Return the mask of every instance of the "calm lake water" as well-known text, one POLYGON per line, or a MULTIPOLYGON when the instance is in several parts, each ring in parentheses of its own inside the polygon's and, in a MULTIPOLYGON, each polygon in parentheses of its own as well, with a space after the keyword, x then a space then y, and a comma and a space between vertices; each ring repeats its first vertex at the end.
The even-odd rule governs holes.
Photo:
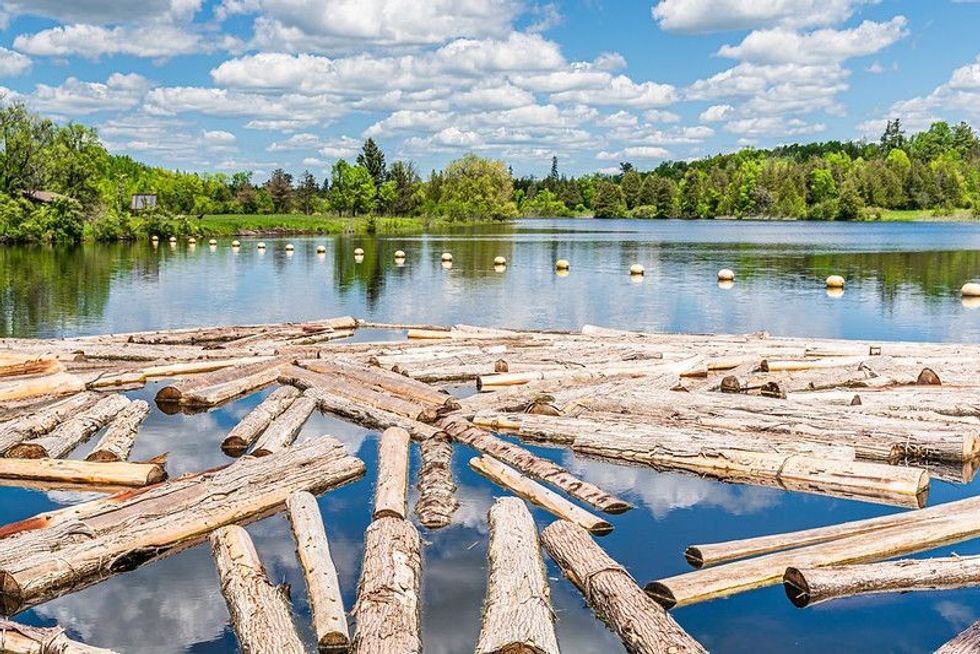
MULTIPOLYGON (((171 327, 310 319, 347 314, 385 322, 463 323, 512 327, 577 328, 586 322, 630 329, 709 332, 768 331, 774 335, 977 342, 980 338, 980 309, 963 304, 958 290, 965 281, 980 279, 980 224, 815 224, 811 223, 535 220, 505 226, 468 228, 440 235, 370 239, 349 237, 291 238, 297 249, 287 256, 283 240, 268 239, 264 255, 247 239, 236 253, 224 239, 218 247, 138 243, 59 250, 41 247, 0 249, 0 335, 53 337, 171 327), (829 297, 822 281, 833 272, 848 278, 842 297, 829 297), (739 276, 733 288, 720 289, 714 275, 726 266, 739 276), (626 271, 633 262, 645 265, 646 278, 633 282, 626 271), (552 264, 561 257, 571 261, 570 275, 557 277, 552 264), (445 270, 438 259, 444 250, 454 254, 454 267, 445 270), (391 261, 397 248, 409 253, 403 268, 391 261), (358 245, 366 250, 364 262, 356 265, 350 253, 358 245), (509 259, 505 272, 494 272, 495 256, 509 259)), ((616 530, 600 542, 640 583, 688 570, 681 554, 686 545, 809 527, 893 512, 890 508, 598 463, 559 450, 535 449, 594 482, 635 502, 636 510, 610 518, 616 530)), ((679 622, 713 652, 929 652, 980 617, 980 592, 961 591, 860 598, 802 610, 792 607, 779 586, 674 611, 679 622)), ((234 652, 236 644, 209 551, 202 546, 39 606, 17 618, 36 624, 60 624, 84 641, 125 652, 234 652)), ((461 504, 454 526, 433 532, 424 531, 424 640, 427 653, 471 652, 477 635, 486 576, 487 511, 501 491, 467 469, 471 452, 461 446, 454 457, 461 504)), ((301 440, 330 432, 368 463, 367 477, 320 499, 348 610, 353 605, 374 482, 375 434, 318 414, 304 427, 301 440)), ((171 475, 227 463, 218 446, 224 434, 267 394, 261 393, 203 414, 166 416, 154 408, 137 442, 134 459, 169 452, 171 475)), ((616 638, 597 620, 548 559, 559 639, 565 653, 623 651, 616 638)), ((285 518, 276 515, 248 527, 271 579, 290 583, 298 627, 312 644, 305 590, 285 518)), ((30 491, 0 488, 0 524, 86 498, 79 493, 30 491)), ((933 482, 930 505, 975 494, 975 486, 933 482)), ((928 554, 980 554, 980 542, 969 542, 928 554)), ((151 400, 160 384, 129 394, 151 400)), ((550 522, 550 515, 534 509, 540 527, 550 522)), ((367 331, 358 340, 379 338, 367 331)))

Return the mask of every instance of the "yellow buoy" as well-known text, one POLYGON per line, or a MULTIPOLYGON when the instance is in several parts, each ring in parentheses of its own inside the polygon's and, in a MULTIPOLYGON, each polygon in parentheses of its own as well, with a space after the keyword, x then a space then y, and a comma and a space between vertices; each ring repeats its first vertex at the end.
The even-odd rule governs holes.
POLYGON ((362 248, 358 247, 357 249, 356 247, 353 253, 355 257, 358 256, 364 256, 364 251, 362 248))
POLYGON ((175 243, 177 242, 177 238, 175 236, 171 236, 169 239, 170 244, 171 243, 175 243))
POLYGON ((726 290, 730 289, 734 287, 734 281, 730 280, 718 280, 717 284, 720 289, 726 290))
POLYGON ((964 284, 961 290, 962 297, 980 297, 980 283, 972 282, 964 284))
POLYGON ((568 261, 564 259, 559 259, 555 265, 555 269, 559 271, 567 271, 570 269, 570 265, 568 261))
POLYGON ((209 245, 213 246, 218 244, 217 240, 215 239, 210 239, 209 241, 209 245))
POLYGON ((444 252, 441 256, 441 260, 444 262, 450 262, 454 259, 453 258, 452 254, 448 252, 444 252))
POLYGON ((826 293, 829 298, 836 299, 843 297, 844 293, 843 287, 833 287, 827 286, 826 293))
POLYGON ((263 242, 259 242, 256 247, 258 248, 256 249, 262 250, 266 249, 267 245, 263 242))
POLYGON ((643 276, 645 273, 645 269, 643 265, 639 264, 632 264, 629 271, 631 276, 643 276))
POLYGON ((322 254, 326 252, 326 247, 322 245, 318 245, 320 246, 317 246, 316 251, 317 253, 322 254))
POLYGON ((294 245, 290 243, 287 243, 285 246, 285 250, 288 251, 293 251, 294 249, 294 245))
POLYGON ((197 241, 195 237, 189 237, 188 239, 188 243, 192 245, 197 243, 197 241))
POLYGON ((237 240, 233 240, 231 244, 232 248, 236 248, 240 247, 241 243, 237 240))
POLYGON ((506 266, 507 262, 506 258, 502 256, 497 256, 494 260, 494 265, 497 266, 506 266))
POLYGON ((726 268, 718 271, 717 276, 718 281, 734 281, 735 277, 735 273, 731 270, 726 268))
POLYGON ((556 269, 556 276, 561 277, 567 277, 569 274, 569 270, 567 269, 556 269))
POLYGON ((404 259, 407 257, 406 256, 405 252, 401 250, 397 250, 394 254, 394 258, 399 259, 404 259))
POLYGON ((833 289, 843 289, 845 285, 845 278, 839 275, 830 275, 826 280, 826 287, 833 289))
POLYGON ((157 235, 154 235, 150 237, 152 242, 157 242, 159 241, 159 237, 157 235))

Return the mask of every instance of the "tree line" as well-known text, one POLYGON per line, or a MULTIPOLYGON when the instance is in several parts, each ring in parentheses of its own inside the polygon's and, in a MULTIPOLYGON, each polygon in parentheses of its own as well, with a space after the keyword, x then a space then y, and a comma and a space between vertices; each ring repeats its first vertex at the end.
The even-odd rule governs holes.
POLYGON ((547 176, 515 178, 504 162, 467 154, 424 178, 412 161, 388 161, 375 140, 368 138, 352 163, 339 158, 322 181, 306 170, 296 177, 282 168, 274 170, 264 183, 255 183, 252 172, 201 174, 155 167, 106 151, 95 129, 75 123, 60 125, 27 109, 22 103, 0 106, 0 241, 77 241, 86 236, 104 240, 136 238, 152 234, 194 233, 194 218, 215 214, 285 214, 328 215, 372 220, 378 216, 423 216, 455 221, 514 219, 519 216, 672 217, 692 218, 765 216, 820 220, 847 220, 878 217, 882 210, 914 209, 944 214, 967 208, 980 218, 980 142, 970 125, 936 122, 926 131, 907 136, 898 120, 890 121, 878 142, 828 142, 744 150, 688 162, 671 160, 645 172, 624 161, 616 174, 594 173, 576 177, 560 174, 557 156, 552 158, 547 176), (132 210, 133 194, 155 194, 155 208, 132 210))

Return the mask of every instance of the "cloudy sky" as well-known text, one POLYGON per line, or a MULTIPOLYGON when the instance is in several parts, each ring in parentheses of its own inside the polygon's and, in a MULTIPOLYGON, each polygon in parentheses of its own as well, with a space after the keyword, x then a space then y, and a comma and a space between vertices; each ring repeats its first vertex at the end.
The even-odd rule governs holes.
POLYGON ((692 158, 749 145, 767 146, 792 141, 877 137, 887 116, 899 116, 913 129, 937 118, 980 124, 980 1, 963 0, 424 0, 21 0, 0 2, 0 82, 8 98, 20 98, 47 115, 96 125, 110 149, 153 163, 193 170, 254 170, 259 178, 275 166, 322 175, 337 157, 352 157, 363 138, 373 136, 393 158, 409 158, 427 170, 469 151, 506 159, 518 174, 547 175, 551 155, 558 155, 563 173, 608 169, 627 159, 644 170, 666 159, 692 158))

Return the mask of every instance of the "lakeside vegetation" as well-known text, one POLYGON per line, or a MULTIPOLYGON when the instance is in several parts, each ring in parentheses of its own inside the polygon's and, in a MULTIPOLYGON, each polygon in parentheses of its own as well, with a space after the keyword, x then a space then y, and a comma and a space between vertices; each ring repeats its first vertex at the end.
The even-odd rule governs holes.
POLYGON ((879 142, 830 142, 787 145, 767 150, 750 148, 693 161, 669 161, 645 172, 628 162, 621 162, 617 174, 593 173, 572 178, 560 173, 558 158, 552 156, 547 176, 515 178, 504 162, 467 154, 423 178, 413 161, 387 162, 384 151, 369 138, 352 164, 340 158, 323 181, 305 171, 296 177, 283 169, 274 170, 263 184, 255 183, 252 172, 190 173, 149 166, 126 156, 109 154, 93 128, 74 123, 59 125, 15 103, 0 107, 0 242, 75 242, 85 239, 108 241, 161 236, 227 236, 251 233, 405 233, 458 223, 507 220, 519 217, 744 218, 757 217, 821 220, 910 220, 927 216, 960 219, 980 219, 980 141, 970 125, 938 122, 922 133, 906 135, 898 120, 890 121, 879 142), (156 199, 153 208, 133 210, 132 197, 149 193, 156 199))

